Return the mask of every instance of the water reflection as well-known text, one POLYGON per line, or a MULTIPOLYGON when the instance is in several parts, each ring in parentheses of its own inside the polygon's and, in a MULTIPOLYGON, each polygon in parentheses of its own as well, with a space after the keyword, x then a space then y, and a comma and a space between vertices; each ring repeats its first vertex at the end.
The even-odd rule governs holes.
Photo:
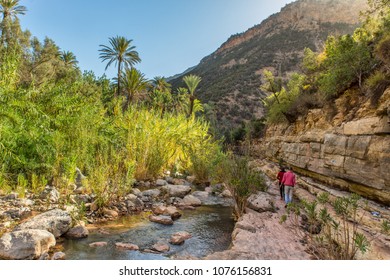
POLYGON ((106 224, 103 231, 93 230, 87 239, 77 240, 65 240, 63 244, 64 250, 67 259, 111 260, 131 259, 135 260, 162 259, 167 259, 172 258, 176 259, 197 258, 202 258, 214 252, 224 250, 228 248, 231 242, 231 235, 234 225, 231 207, 215 206, 203 206, 193 210, 184 210, 181 218, 175 221, 174 225, 168 226, 149 222, 147 215, 135 217, 126 217, 119 220, 114 223, 106 224), (192 238, 188 240, 182 245, 170 245, 170 251, 163 254, 158 254, 143 252, 146 249, 150 249, 152 245, 160 241, 168 242, 172 234, 179 231, 186 231, 192 234, 192 238), (140 251, 136 251, 120 250, 115 247, 116 242, 132 243, 140 246, 140 251), (102 241, 109 242, 105 247, 92 248, 88 245, 93 242, 99 242, 102 241))

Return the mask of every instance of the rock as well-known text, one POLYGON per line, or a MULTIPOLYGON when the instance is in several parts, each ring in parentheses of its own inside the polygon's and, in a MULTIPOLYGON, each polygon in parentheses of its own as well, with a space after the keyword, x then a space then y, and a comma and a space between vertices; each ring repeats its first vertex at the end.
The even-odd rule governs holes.
POLYGON ((53 254, 52 259, 53 260, 64 260, 66 255, 65 253, 61 252, 57 252, 53 254))
POLYGON ((163 205, 159 205, 159 206, 153 208, 153 213, 156 215, 168 215, 173 219, 171 220, 176 220, 181 217, 181 214, 176 207, 172 206, 169 206, 167 207, 163 205))
POLYGON ((40 214, 21 224, 15 228, 15 231, 29 229, 37 229, 46 230, 52 233, 56 237, 60 236, 68 231, 70 227, 72 219, 68 212, 59 209, 56 209, 40 214))
POLYGON ((144 208, 144 202, 140 199, 134 195, 131 195, 131 198, 125 201, 126 207, 128 212, 139 212, 143 210, 144 208))
POLYGON ((190 233, 183 231, 179 232, 178 232, 172 235, 170 240, 169 242, 174 245, 180 245, 184 243, 185 241, 186 240, 191 238, 193 236, 190 233))
POLYGON ((162 179, 157 179, 155 183, 156 186, 164 186, 168 184, 167 181, 166 181, 162 179))
POLYGON ((76 194, 84 194, 86 191, 85 187, 77 187, 73 192, 76 194))
POLYGON ((72 239, 80 239, 88 237, 89 233, 88 229, 85 227, 80 225, 75 227, 74 227, 69 230, 65 235, 67 238, 72 239))
POLYGON ((247 207, 260 213, 263 212, 272 212, 275 210, 274 207, 274 203, 275 197, 267 193, 263 192, 257 192, 259 193, 250 196, 247 201, 247 207))
POLYGON ((60 197, 60 194, 56 188, 52 186, 46 186, 44 190, 41 193, 39 197, 42 199, 48 200, 53 203, 57 203, 60 197))
POLYGON ((103 214, 110 217, 115 218, 117 218, 119 215, 117 211, 105 208, 103 208, 103 214))
POLYGON ((173 177, 172 182, 171 184, 176 185, 187 185, 190 183, 186 181, 186 180, 178 178, 174 178, 173 177))
POLYGON ((92 247, 102 247, 107 246, 108 243, 106 242, 93 242, 95 243, 90 243, 89 246, 92 247))
POLYGON ((139 248, 137 245, 129 243, 125 243, 119 242, 114 244, 117 245, 115 246, 119 249, 132 250, 136 251, 140 249, 139 248))
POLYGON ((184 199, 180 202, 180 206, 191 206, 195 207, 203 205, 202 204, 202 202, 196 197, 192 195, 188 195, 183 198, 184 199))
POLYGON ((151 250, 156 251, 162 253, 168 252, 170 250, 170 246, 169 245, 165 243, 160 241, 160 242, 157 243, 153 245, 152 246, 151 250))
POLYGON ((142 192, 142 196, 145 197, 145 196, 148 197, 155 198, 159 196, 161 192, 161 191, 157 189, 149 189, 151 190, 147 190, 142 192))
POLYGON ((173 225, 173 221, 171 217, 171 216, 160 215, 160 216, 151 215, 150 217, 149 215, 149 219, 152 223, 153 222, 166 225, 173 225))
POLYGON ((21 199, 20 201, 20 205, 22 206, 29 207, 27 206, 32 206, 36 203, 32 200, 30 199, 21 199))
POLYGON ((167 185, 162 187, 162 190, 166 192, 170 197, 178 197, 183 198, 192 191, 190 186, 182 185, 167 185))
POLYGON ((90 210, 93 211, 97 211, 99 208, 98 204, 97 204, 95 200, 90 206, 90 210))
POLYGON ((231 192, 228 190, 226 189, 221 193, 222 197, 229 198, 233 197, 232 196, 231 192))
POLYGON ((138 197, 141 197, 142 196, 142 192, 137 188, 132 188, 134 189, 131 189, 130 193, 138 197))
POLYGON ((18 194, 16 193, 11 193, 7 195, 7 197, 6 195, 4 199, 7 200, 16 200, 18 198, 18 194))
POLYGON ((45 230, 33 229, 27 229, 6 233, 0 238, 0 259, 12 259, 16 260, 29 259, 38 259, 42 255, 48 252, 50 248, 56 244, 55 238, 53 234, 45 230))
POLYGON ((76 182, 75 182, 77 187, 79 188, 82 187, 83 183, 83 180, 86 179, 86 176, 83 175, 80 169, 76 167, 76 182))

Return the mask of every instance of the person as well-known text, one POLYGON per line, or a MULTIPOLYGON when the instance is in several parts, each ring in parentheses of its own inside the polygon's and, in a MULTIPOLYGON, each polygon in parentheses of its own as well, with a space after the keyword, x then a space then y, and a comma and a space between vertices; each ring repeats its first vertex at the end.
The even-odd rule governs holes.
POLYGON ((292 202, 293 194, 293 190, 296 183, 296 177, 294 173, 293 172, 291 167, 289 167, 288 166, 287 171, 284 175, 282 181, 282 185, 283 183, 285 187, 284 192, 285 190, 285 198, 286 206, 285 206, 286 208, 288 204, 292 202))
POLYGON ((284 184, 282 182, 283 177, 285 173, 285 168, 283 167, 282 166, 279 172, 278 171, 277 177, 279 184, 281 199, 282 200, 286 199, 285 198, 284 188, 284 184))

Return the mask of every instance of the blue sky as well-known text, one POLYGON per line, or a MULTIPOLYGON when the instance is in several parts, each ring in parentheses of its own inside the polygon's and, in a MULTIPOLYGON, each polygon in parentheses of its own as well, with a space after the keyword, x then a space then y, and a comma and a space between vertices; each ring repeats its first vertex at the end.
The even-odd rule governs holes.
POLYGON ((27 14, 19 16, 22 28, 30 30, 32 34, 42 40, 47 36, 55 41, 62 50, 71 51, 77 56, 81 70, 93 70, 98 77, 105 73, 110 78, 115 77, 115 70, 113 66, 105 72, 105 65, 99 58, 99 44, 109 45, 108 38, 120 35, 132 40, 143 62, 135 66, 149 78, 160 76, 168 77, 182 72, 188 68, 198 64, 201 59, 213 52, 233 34, 240 33, 257 24, 272 14, 279 12, 281 8, 293 0, 118 0, 20 0, 20 4, 27 7, 27 14))

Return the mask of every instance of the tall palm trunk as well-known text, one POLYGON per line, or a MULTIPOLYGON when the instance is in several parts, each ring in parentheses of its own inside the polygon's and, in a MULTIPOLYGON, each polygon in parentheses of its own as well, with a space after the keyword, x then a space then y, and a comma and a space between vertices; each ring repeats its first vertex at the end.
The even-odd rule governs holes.
POLYGON ((117 82, 118 82, 117 87, 117 94, 116 92, 115 97, 119 96, 120 94, 120 86, 121 70, 121 65, 122 61, 120 60, 119 59, 118 65, 117 82))

